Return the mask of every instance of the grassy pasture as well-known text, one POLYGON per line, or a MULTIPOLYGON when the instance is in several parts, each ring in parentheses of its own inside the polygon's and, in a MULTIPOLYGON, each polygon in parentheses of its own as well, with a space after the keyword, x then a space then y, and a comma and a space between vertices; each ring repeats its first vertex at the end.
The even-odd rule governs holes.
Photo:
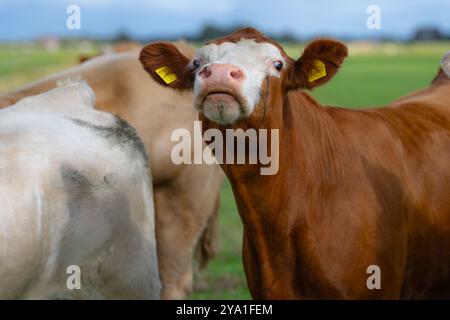
MULTIPOLYGON (((394 99, 417 89, 427 86, 435 75, 441 58, 450 48, 450 43, 419 43, 406 45, 388 44, 379 45, 367 44, 349 44, 350 56, 334 79, 329 83, 315 90, 312 94, 323 104, 343 106, 354 108, 383 105, 394 99)), ((217 258, 209 265, 207 270, 196 279, 196 289, 190 298, 195 299, 246 299, 250 298, 246 285, 241 258, 242 227, 237 212, 229 184, 225 183, 222 189, 220 222, 221 248, 217 258)), ((62 49, 51 53, 33 46, 0 45, 0 94, 46 75, 76 64, 79 53, 75 50, 62 49)), ((293 57, 298 57, 304 45, 300 44, 285 46, 287 53, 293 57)))

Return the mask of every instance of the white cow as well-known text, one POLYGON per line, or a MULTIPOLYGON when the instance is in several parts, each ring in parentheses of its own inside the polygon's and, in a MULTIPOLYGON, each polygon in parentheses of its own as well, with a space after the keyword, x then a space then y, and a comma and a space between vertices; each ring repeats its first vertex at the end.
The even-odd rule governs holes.
POLYGON ((25 98, 14 105, 0 111, 0 298, 7 299, 124 299, 129 298, 158 299, 160 290, 155 238, 152 190, 147 171, 147 162, 143 145, 133 129, 120 119, 110 114, 93 109, 94 92, 85 84, 79 82, 68 84, 39 95, 25 98))
POLYGON ((448 51, 444 56, 441 61, 441 65, 442 69, 449 78, 450 78, 450 51, 448 51))

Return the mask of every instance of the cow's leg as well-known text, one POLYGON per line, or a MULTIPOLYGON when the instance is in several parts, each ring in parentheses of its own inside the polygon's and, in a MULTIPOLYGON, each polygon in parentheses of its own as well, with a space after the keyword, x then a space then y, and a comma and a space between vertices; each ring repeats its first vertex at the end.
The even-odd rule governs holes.
POLYGON ((155 186, 156 224, 156 230, 160 275, 163 288, 160 298, 167 299, 183 299, 192 291, 193 275, 193 258, 195 248, 210 220, 211 216, 215 211, 215 207, 222 179, 217 176, 222 175, 219 168, 213 170, 205 165, 193 165, 181 172, 179 176, 168 183, 155 186))
POLYGON ((263 295, 261 293, 261 284, 262 282, 261 277, 261 273, 257 262, 257 255, 254 246, 248 238, 244 231, 242 252, 244 268, 247 282, 252 298, 258 300, 263 299, 263 295))
POLYGON ((199 240, 196 245, 194 257, 197 263, 196 271, 203 270, 207 265, 215 256, 218 248, 219 242, 219 220, 220 198, 220 194, 218 194, 213 210, 209 217, 207 224, 199 240))

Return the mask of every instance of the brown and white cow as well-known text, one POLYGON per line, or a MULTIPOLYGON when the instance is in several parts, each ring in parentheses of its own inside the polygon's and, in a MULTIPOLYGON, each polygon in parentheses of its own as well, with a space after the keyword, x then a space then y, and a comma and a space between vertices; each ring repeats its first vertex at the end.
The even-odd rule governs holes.
POLYGON ((244 228, 243 258, 248 284, 253 297, 268 299, 295 298, 415 298, 450 297, 450 78, 442 72, 429 88, 416 92, 386 107, 361 110, 323 106, 304 91, 324 84, 333 77, 347 56, 347 48, 342 43, 332 40, 316 40, 308 45, 298 60, 288 57, 280 45, 250 27, 211 42, 198 50, 195 59, 188 59, 169 43, 152 43, 142 50, 140 60, 152 77, 161 84, 176 89, 194 89, 194 105, 200 112, 203 129, 216 128, 222 132, 228 129, 279 129, 279 169, 276 175, 260 175, 261 164, 223 164, 222 168, 231 182, 244 228), (177 80, 167 84, 154 72, 162 66, 177 76, 177 80), (380 275, 380 279, 369 277, 380 275))
MULTIPOLYGON (((223 175, 218 165, 174 165, 171 159, 171 151, 175 142, 171 141, 171 134, 175 129, 182 128, 193 131, 193 121, 197 119, 199 113, 191 108, 192 95, 188 93, 179 93, 163 88, 150 79, 139 63, 137 51, 128 53, 114 54, 97 57, 75 67, 45 78, 9 93, 0 97, 0 107, 5 107, 16 102, 22 98, 44 92, 53 88, 58 80, 72 77, 80 77, 88 83, 96 94, 95 104, 98 109, 119 115, 135 127, 144 143, 150 158, 149 165, 153 174, 153 183, 156 218, 156 231, 161 279, 163 286, 161 297, 174 299, 185 298, 192 288, 193 280, 193 259, 195 255, 199 265, 205 265, 215 254, 218 238, 218 207, 220 186, 223 180, 223 175)), ((176 43, 177 47, 188 56, 194 53, 192 48, 183 43, 176 43)))

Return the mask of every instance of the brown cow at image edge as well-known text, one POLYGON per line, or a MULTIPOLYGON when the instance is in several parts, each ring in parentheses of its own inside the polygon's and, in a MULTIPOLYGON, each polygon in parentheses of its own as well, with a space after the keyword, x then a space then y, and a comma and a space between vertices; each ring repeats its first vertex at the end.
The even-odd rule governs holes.
POLYGON ((299 59, 295 60, 288 56, 279 44, 253 29, 247 28, 208 43, 198 50, 194 58, 190 60, 169 43, 151 43, 141 51, 140 60, 153 79, 164 86, 179 90, 193 90, 195 108, 199 111, 204 131, 214 127, 223 132, 227 129, 279 129, 279 171, 273 175, 260 175, 261 164, 221 164, 222 168, 232 185, 244 229, 243 259, 247 280, 252 296, 257 299, 285 299, 310 298, 367 299, 376 298, 397 299, 450 298, 450 82, 446 59, 442 64, 442 69, 429 87, 415 92, 384 107, 355 110, 321 105, 305 91, 326 83, 335 75, 347 55, 347 47, 338 41, 323 39, 314 41, 307 46, 299 59), (372 290, 367 286, 368 268, 375 265, 381 270, 381 288, 372 290), (164 66, 176 75, 176 80, 167 84, 155 71, 164 66))

